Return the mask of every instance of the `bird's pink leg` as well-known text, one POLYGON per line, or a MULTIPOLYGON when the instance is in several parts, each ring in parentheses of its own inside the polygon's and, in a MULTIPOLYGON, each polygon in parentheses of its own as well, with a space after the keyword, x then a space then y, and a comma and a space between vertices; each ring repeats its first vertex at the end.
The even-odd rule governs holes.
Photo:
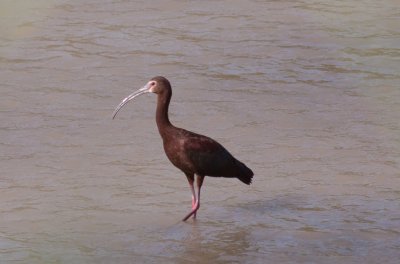
MULTIPOLYGON (((197 201, 196 196, 196 194, 194 188, 194 175, 192 174, 185 173, 187 177, 191 190, 192 194, 192 209, 191 213, 194 209, 197 201)), ((185 221, 188 219, 188 216, 187 216, 182 220, 185 221)))
MULTIPOLYGON (((197 175, 197 198, 193 188, 194 197, 196 197, 191 201, 195 200, 194 206, 192 202, 192 211, 186 215, 183 219, 183 221, 185 221, 193 215, 195 219, 197 210, 200 208, 200 194, 201 188, 204 178, 204 176, 197 175)), ((193 186, 192 184, 191 186, 193 186)))
MULTIPOLYGON (((197 200, 196 198, 196 194, 194 188, 193 182, 188 184, 190 184, 190 186, 192 193, 192 209, 193 211, 196 206, 196 202, 197 200)), ((196 213, 194 213, 193 217, 196 218, 196 213)))

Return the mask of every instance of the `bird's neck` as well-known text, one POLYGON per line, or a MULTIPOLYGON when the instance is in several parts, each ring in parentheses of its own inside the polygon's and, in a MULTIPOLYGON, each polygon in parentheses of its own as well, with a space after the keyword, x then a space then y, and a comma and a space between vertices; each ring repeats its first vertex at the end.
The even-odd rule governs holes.
POLYGON ((173 92, 169 91, 158 95, 157 102, 156 117, 156 121, 159 132, 163 139, 167 136, 167 130, 172 127, 173 127, 170 121, 169 122, 168 111, 169 105, 172 94, 172 93, 173 92))

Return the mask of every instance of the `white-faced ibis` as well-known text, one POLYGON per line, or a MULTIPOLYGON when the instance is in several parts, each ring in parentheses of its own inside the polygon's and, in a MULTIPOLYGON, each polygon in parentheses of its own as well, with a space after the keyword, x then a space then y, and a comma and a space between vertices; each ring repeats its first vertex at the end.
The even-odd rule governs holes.
POLYGON ((218 177, 237 178, 244 183, 248 185, 252 182, 253 172, 246 165, 236 159, 220 144, 211 138, 191 132, 181 128, 176 127, 169 122, 168 109, 172 93, 170 82, 164 77, 159 76, 153 78, 142 88, 126 97, 122 101, 116 108, 113 114, 113 120, 120 109, 131 100, 140 95, 147 93, 153 93, 157 94, 156 122, 162 139, 165 152, 169 160, 186 175, 192 192, 192 209, 183 219, 185 222, 190 216, 196 217, 196 213, 200 206, 200 192, 203 182, 205 176, 218 177), (194 188, 195 175, 197 175, 196 183, 197 187, 197 193, 194 188))

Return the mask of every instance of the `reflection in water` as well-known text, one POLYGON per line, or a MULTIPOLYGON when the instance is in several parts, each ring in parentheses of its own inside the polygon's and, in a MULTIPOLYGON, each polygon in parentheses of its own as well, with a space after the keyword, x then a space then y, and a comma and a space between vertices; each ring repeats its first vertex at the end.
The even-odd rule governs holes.
MULTIPOLYGON (((168 241, 168 243, 163 243, 164 247, 162 251, 166 260, 172 260, 177 263, 183 263, 205 261, 209 262, 228 263, 236 262, 239 258, 247 257, 247 252, 250 248, 250 244, 247 240, 249 232, 246 228, 236 228, 232 225, 228 225, 225 223, 221 224, 213 222, 197 220, 192 223, 180 223, 172 227, 167 229, 167 231, 158 233, 157 241, 168 241)), ((149 252, 154 251, 150 248, 149 252)))
POLYGON ((399 6, 396 1, 387 0, 384 4, 364 1, 333 2, 329 1, 203 1, 186 3, 172 0, 162 4, 145 1, 42 1, 2 1, 0 11, 0 95, 0 165, 1 169, 0 184, 0 262, 47 263, 171 263, 203 262, 222 263, 396 263, 400 256, 399 225, 400 112, 399 37, 398 22, 399 6), (117 120, 111 121, 113 108, 121 98, 155 75, 166 75, 174 85, 174 99, 171 105, 171 120, 178 126, 187 127, 215 138, 255 171, 254 183, 248 188, 236 180, 206 178, 203 194, 203 207, 196 222, 180 223, 179 218, 190 209, 191 198, 183 175, 166 160, 154 120, 155 97, 148 97, 129 106, 117 120))

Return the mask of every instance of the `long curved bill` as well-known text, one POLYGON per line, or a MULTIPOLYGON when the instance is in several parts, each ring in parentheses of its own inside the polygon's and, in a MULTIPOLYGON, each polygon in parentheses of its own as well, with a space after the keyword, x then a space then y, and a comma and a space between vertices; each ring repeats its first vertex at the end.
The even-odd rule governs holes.
POLYGON ((148 85, 147 85, 142 88, 136 91, 128 96, 122 100, 120 104, 118 105, 114 111, 112 118, 113 120, 121 108, 131 100, 138 96, 143 95, 141 94, 150 93, 148 85))

